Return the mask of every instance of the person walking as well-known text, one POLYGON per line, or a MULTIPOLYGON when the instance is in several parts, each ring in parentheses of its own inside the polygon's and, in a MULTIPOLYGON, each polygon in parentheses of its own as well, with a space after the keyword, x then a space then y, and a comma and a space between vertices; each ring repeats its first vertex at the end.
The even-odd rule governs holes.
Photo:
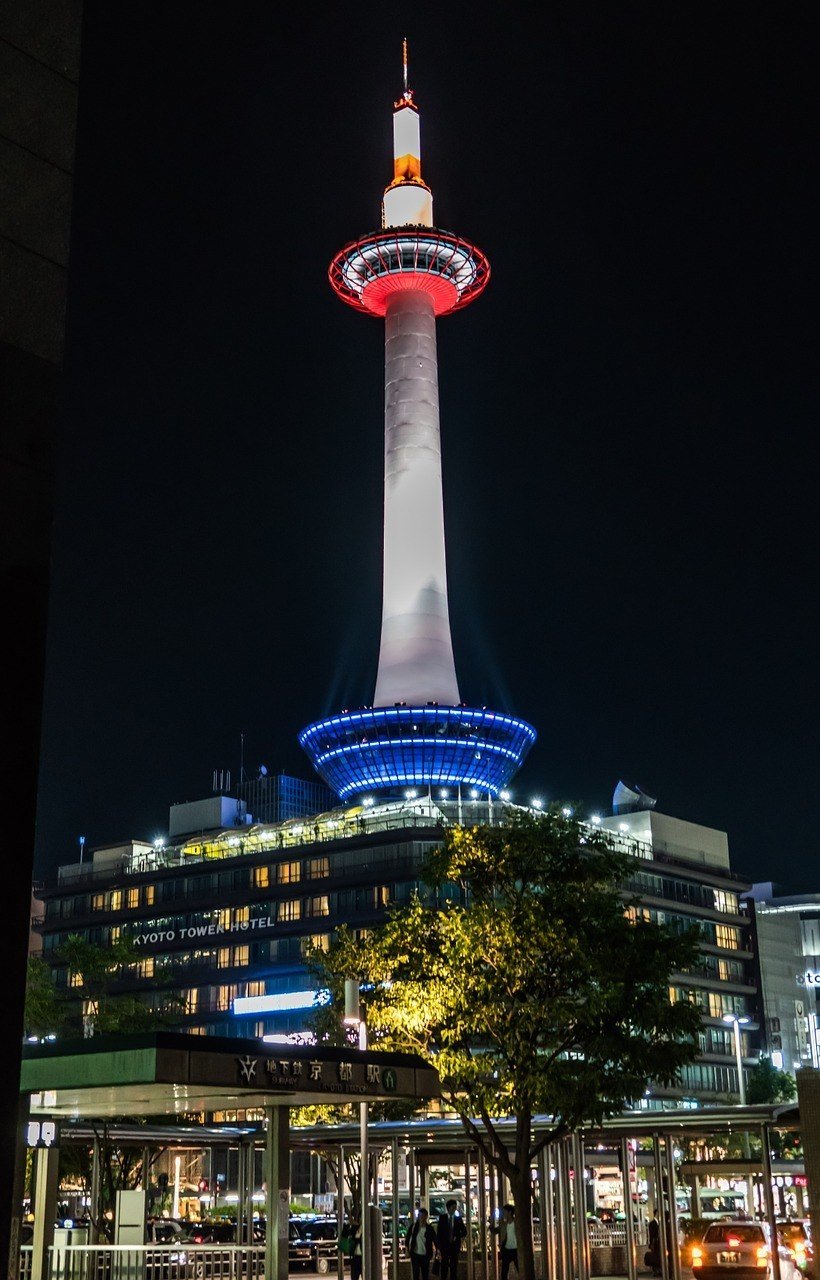
POLYGON ((648 1224, 648 1248, 645 1258, 645 1263, 651 1267, 653 1276, 657 1277, 661 1276, 661 1256, 660 1225, 658 1219, 657 1210, 648 1224))
POLYGON ((501 1267, 501 1280, 509 1280, 510 1265, 514 1265, 516 1270, 516 1277, 520 1276, 520 1271, 518 1257, 513 1205, 507 1204, 502 1207, 502 1218, 499 1228, 499 1247, 501 1267))
POLYGON ((362 1230, 361 1217, 358 1211, 354 1210, 349 1224, 344 1230, 343 1235, 347 1241, 347 1249, 349 1253, 351 1265, 350 1280, 361 1280, 363 1265, 362 1238, 362 1230))
POLYGON ((415 1221, 407 1239, 407 1251, 410 1256, 412 1280, 429 1280, 430 1260, 437 1247, 436 1234, 435 1230, 428 1220, 428 1214, 426 1208, 420 1207, 415 1221))
POLYGON ((457 1280, 458 1260, 463 1241, 466 1237, 466 1226, 463 1219, 459 1213, 456 1199, 451 1198, 446 1203, 446 1211, 439 1216, 437 1228, 437 1246, 441 1261, 440 1280, 457 1280))

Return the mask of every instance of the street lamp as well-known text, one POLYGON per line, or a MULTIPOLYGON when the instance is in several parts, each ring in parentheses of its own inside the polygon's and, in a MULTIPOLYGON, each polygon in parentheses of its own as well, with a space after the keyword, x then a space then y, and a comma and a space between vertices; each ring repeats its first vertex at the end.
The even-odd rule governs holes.
POLYGON ((732 1024, 734 1032, 734 1044, 738 1075, 740 1103, 741 1107, 746 1105, 746 1098, 745 1081, 743 1071, 740 1026, 751 1022, 748 1016, 731 1013, 723 1015, 723 1021, 728 1024, 732 1024))
MULTIPOLYGON (((360 1102, 360 1216, 362 1260, 362 1280, 370 1280, 371 1267, 368 1252, 370 1245, 369 1203, 370 1199, 368 1150, 368 1102, 360 1102)), ((361 1004, 359 982, 354 979, 346 979, 344 985, 344 999, 345 1009, 343 1021, 345 1025, 358 1028, 359 1049, 364 1052, 367 1047, 367 1033, 364 1010, 361 1004)), ((343 1206, 339 1205, 337 1195, 337 1226, 341 1230, 343 1206)))

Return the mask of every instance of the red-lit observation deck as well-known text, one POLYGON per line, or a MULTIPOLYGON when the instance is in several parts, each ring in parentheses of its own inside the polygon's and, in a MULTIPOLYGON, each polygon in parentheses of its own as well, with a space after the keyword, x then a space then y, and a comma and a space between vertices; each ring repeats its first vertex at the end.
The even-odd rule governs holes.
POLYGON ((389 298, 399 292, 424 292, 431 298, 436 316, 446 315, 467 305, 482 293, 489 279, 490 267, 486 256, 471 243, 451 233, 427 226, 403 227, 367 234, 347 245, 333 258, 328 272, 331 285, 338 296, 355 309, 381 317, 385 315, 389 298))

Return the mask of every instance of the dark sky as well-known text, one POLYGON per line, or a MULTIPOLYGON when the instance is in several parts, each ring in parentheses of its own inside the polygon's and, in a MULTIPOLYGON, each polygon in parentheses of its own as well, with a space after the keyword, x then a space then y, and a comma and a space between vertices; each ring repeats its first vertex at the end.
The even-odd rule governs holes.
POLYGON ((208 795, 214 768, 238 770, 241 733, 247 766, 309 773, 295 734, 315 717, 372 699, 380 619, 383 352, 381 325, 342 306, 326 284, 327 261, 348 240, 378 225, 381 191, 391 175, 391 105, 400 88, 400 38, 410 38, 411 82, 422 111, 423 163, 439 225, 474 239, 490 257, 493 278, 480 302, 438 325, 451 616, 462 698, 524 715, 540 736, 513 790, 605 808, 619 776, 640 783, 667 812, 728 830, 735 867, 749 875, 820 889, 813 809, 817 770, 814 592, 815 478, 809 445, 815 431, 816 50, 808 44, 808 8, 606 2, 537 6, 401 5, 298 6, 196 3, 115 5, 88 3, 83 53, 60 503, 55 535, 38 840, 40 873, 100 843, 166 832, 168 803, 208 795))

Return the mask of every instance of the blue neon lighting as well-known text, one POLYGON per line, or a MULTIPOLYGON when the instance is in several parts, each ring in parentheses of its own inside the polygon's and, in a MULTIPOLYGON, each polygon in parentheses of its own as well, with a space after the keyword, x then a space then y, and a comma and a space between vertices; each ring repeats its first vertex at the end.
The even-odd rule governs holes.
POLYGON ((432 706, 416 707, 397 706, 366 709, 322 720, 305 727, 298 739, 317 771, 342 799, 366 790, 391 790, 408 785, 450 786, 465 785, 497 797, 517 770, 537 737, 534 728, 521 719, 482 709, 432 706))

